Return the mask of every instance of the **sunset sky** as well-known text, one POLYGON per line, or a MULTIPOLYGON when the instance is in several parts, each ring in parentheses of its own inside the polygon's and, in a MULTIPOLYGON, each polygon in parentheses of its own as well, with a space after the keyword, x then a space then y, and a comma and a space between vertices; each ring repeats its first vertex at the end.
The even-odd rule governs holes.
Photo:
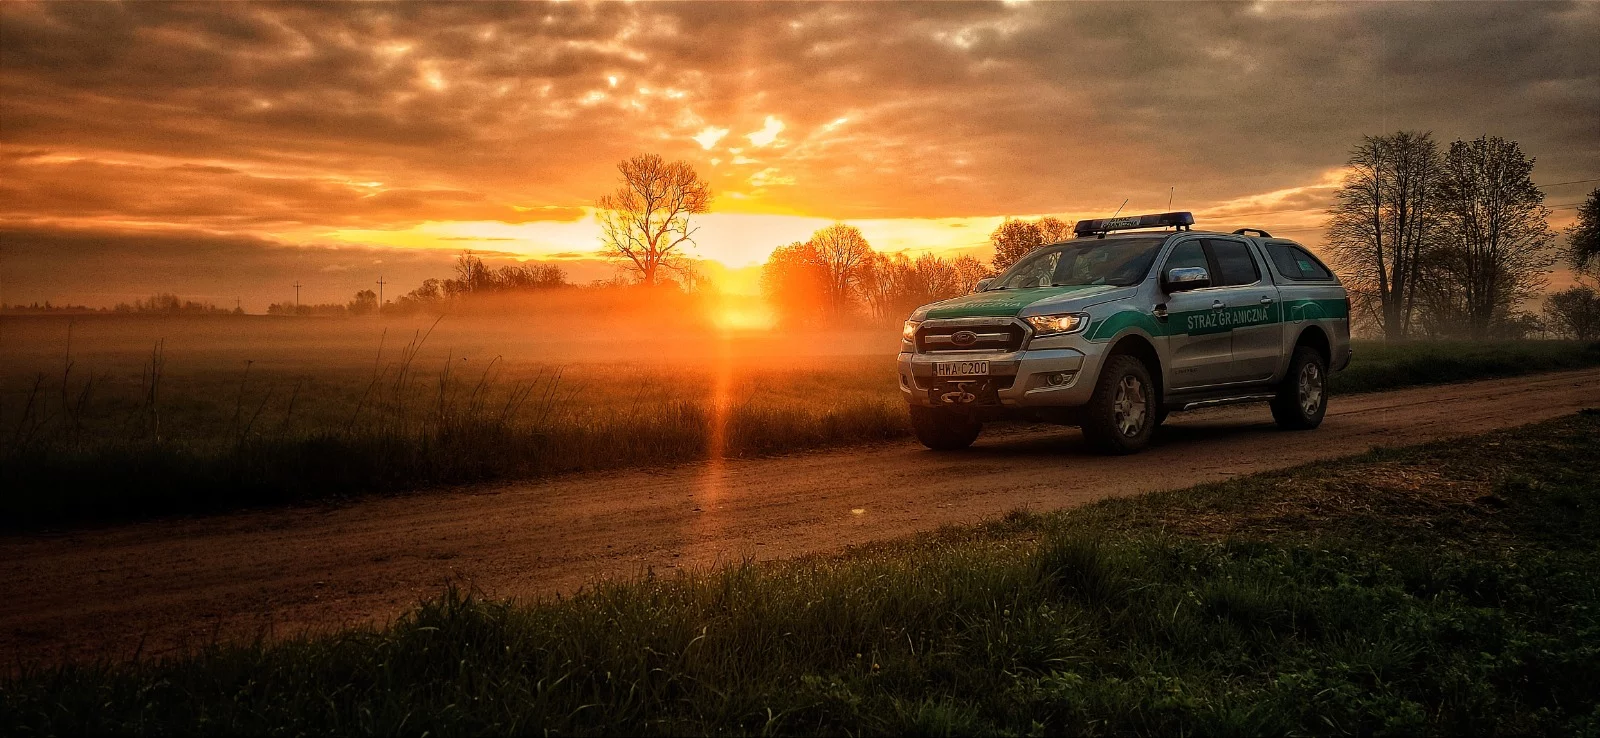
MULTIPOLYGON (((859 226, 877 249, 976 253, 1004 215, 1072 217, 1168 209, 1196 210, 1202 228, 1264 227, 1317 244, 1322 212, 1348 150, 1361 134, 1424 128, 1445 141, 1491 133, 1520 141, 1553 207, 1580 202, 1600 172, 1600 3, 1016 3, 323 4, 0 3, 0 300, 114 304, 164 290, 258 312, 303 282, 302 302, 341 301, 385 276, 392 296, 444 271, 461 248, 564 262, 575 280, 604 279, 592 202, 615 185, 617 161, 645 151, 690 161, 716 193, 695 253, 733 290, 750 288, 752 269, 774 248, 839 219, 859 226)), ((1552 224, 1570 224, 1573 208, 1560 207, 1552 224)))

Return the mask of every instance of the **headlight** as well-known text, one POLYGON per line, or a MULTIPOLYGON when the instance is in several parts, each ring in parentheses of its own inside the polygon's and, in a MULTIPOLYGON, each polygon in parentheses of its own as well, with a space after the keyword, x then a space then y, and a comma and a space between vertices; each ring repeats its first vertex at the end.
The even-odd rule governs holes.
POLYGON ((1024 318, 1034 328, 1035 336, 1042 336, 1073 333, 1082 329, 1088 324, 1088 316, 1081 313, 1066 314, 1035 316, 1024 318))
POLYGON ((920 325, 920 321, 908 320, 904 322, 902 334, 903 340, 907 342, 914 342, 916 331, 920 325))

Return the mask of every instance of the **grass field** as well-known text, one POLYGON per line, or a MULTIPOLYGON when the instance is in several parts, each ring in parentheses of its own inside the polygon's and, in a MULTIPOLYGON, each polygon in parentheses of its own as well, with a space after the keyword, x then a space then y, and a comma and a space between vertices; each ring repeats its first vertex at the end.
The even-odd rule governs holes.
MULTIPOLYGON (((219 318, 192 322, 115 319, 79 322, 71 346, 65 319, 14 320, 3 326, 8 345, 22 348, 0 358, 0 524, 10 529, 216 511, 582 471, 680 462, 716 456, 739 457, 906 437, 910 432, 894 377, 895 336, 879 332, 800 336, 634 332, 606 342, 604 335, 567 339, 556 329, 510 330, 499 324, 448 324, 219 318)), ((1600 365, 1600 348, 1567 342, 1360 344, 1352 368, 1332 377, 1336 393, 1600 365)))
POLYGON ((1590 573, 1600 566, 1600 415, 1590 413, 1474 438, 1364 456, 1045 515, 1016 514, 980 527, 951 529, 840 555, 603 585, 566 600, 527 604, 486 601, 456 590, 423 604, 395 624, 273 644, 219 647, 177 660, 26 669, 0 684, 0 733, 219 733, 896 734, 1593 734, 1600 729, 1600 588, 1590 573))

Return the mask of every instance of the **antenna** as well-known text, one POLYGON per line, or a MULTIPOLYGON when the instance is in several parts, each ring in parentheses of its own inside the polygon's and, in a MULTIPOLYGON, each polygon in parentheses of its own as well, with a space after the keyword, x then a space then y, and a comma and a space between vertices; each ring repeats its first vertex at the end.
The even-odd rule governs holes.
POLYGON ((1120 205, 1111 217, 1115 218, 1125 206, 1129 200, 1129 198, 1125 198, 1124 202, 1120 205))
POLYGON ((1169 202, 1168 211, 1170 211, 1172 206, 1174 191, 1175 193, 1175 186, 1169 186, 1169 202))

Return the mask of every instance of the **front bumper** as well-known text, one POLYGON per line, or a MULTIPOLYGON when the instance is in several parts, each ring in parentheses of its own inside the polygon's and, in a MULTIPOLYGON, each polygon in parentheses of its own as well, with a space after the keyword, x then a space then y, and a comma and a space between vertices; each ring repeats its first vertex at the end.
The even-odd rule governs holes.
MULTIPOLYGON (((968 402, 980 405, 1021 408, 1077 407, 1088 403, 1103 360, 1103 345, 1091 344, 1077 336, 1050 338, 1048 347, 1029 346, 1019 351, 1003 353, 975 352, 899 353, 898 372, 902 395, 909 404, 931 407, 957 405, 969 395, 976 397, 968 402), (934 364, 953 361, 989 361, 989 374, 985 377, 936 377, 934 364)), ((1047 343, 1037 339, 1034 344, 1047 343)))

